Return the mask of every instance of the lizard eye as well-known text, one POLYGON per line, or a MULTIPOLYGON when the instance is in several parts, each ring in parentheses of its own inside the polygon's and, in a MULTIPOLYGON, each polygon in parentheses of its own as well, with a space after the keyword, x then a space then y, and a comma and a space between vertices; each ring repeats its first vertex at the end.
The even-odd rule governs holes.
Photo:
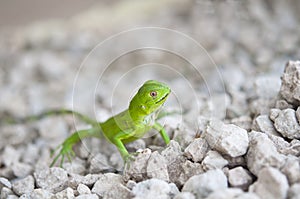
POLYGON ((151 97, 156 97, 157 96, 157 92, 155 91, 151 91, 150 94, 151 97))

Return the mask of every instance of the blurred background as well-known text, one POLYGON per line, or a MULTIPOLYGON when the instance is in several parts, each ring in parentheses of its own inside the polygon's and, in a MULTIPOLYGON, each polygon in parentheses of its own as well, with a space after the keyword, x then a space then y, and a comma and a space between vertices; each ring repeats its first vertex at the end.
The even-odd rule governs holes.
POLYGON ((233 118, 246 114, 251 115, 250 103, 255 97, 250 92, 257 77, 264 75, 270 77, 271 84, 278 84, 286 62, 291 59, 298 59, 300 54, 299 39, 300 2, 296 0, 255 0, 249 1, 227 0, 189 0, 185 1, 175 0, 147 1, 134 0, 130 1, 51 1, 44 2, 33 0, 25 1, 10 0, 12 1, 0 1, 0 112, 21 116, 37 112, 52 107, 69 107, 88 114, 94 114, 101 119, 120 111, 126 107, 131 97, 139 86, 148 79, 157 79, 171 85, 174 95, 168 102, 171 107, 183 107, 190 110, 195 110, 194 114, 207 114, 221 118, 233 118), (216 106, 208 106, 208 103, 223 104, 216 106))

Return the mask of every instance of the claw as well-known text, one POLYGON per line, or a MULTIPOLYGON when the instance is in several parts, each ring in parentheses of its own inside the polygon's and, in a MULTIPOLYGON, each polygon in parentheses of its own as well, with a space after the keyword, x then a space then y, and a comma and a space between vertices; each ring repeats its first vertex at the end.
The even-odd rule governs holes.
POLYGON ((55 157, 50 165, 50 167, 54 166, 56 162, 57 162, 59 158, 61 158, 60 163, 60 167, 62 167, 66 156, 71 163, 73 157, 75 157, 75 154, 73 150, 72 149, 73 144, 68 144, 64 143, 60 145, 53 150, 51 152, 51 157, 55 154, 58 149, 61 148, 59 152, 55 157))

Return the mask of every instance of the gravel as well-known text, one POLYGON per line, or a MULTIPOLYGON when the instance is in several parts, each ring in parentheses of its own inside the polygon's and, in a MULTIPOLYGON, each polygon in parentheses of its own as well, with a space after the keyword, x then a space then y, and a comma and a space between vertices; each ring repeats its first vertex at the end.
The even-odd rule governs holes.
POLYGON ((122 3, 114 2, 108 7, 95 8, 71 19, 33 24, 15 29, 0 30, 0 169, 0 198, 42 198, 87 198, 120 199, 124 198, 201 199, 300 199, 300 71, 299 50, 300 32, 298 26, 300 17, 298 12, 300 3, 295 0, 284 2, 280 0, 257 0, 240 3, 233 1, 173 1, 163 0, 159 5, 153 2, 132 1, 122 3), (129 100, 139 85, 149 79, 158 79, 170 85, 173 91, 163 108, 183 113, 169 115, 159 120, 164 126, 172 141, 166 146, 160 136, 152 130, 145 138, 126 145, 129 152, 136 152, 133 160, 124 165, 121 156, 115 146, 103 140, 93 138, 85 140, 73 147, 77 157, 63 164, 63 168, 53 167, 49 169, 51 151, 74 131, 90 127, 70 116, 45 118, 39 121, 15 125, 11 119, 33 114, 52 108, 71 108, 98 120, 103 121, 127 107, 129 100), (123 33, 122 37, 106 39, 114 33, 133 27, 142 27, 150 24, 160 27, 176 28, 201 44, 205 51, 186 37, 175 35, 166 29, 137 29, 123 33), (93 48, 102 41, 106 41, 90 55, 79 72, 78 67, 93 48), (111 21, 111 12, 116 15, 111 21), (136 9, 124 13, 129 8, 136 9), (125 53, 113 62, 115 58, 125 53))

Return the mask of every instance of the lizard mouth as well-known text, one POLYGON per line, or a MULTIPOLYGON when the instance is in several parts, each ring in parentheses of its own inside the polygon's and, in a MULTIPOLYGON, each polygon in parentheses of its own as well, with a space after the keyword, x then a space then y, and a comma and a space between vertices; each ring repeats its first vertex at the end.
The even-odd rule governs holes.
POLYGON ((160 103, 162 101, 167 98, 167 96, 170 94, 168 93, 165 95, 160 99, 156 102, 156 104, 160 103))

